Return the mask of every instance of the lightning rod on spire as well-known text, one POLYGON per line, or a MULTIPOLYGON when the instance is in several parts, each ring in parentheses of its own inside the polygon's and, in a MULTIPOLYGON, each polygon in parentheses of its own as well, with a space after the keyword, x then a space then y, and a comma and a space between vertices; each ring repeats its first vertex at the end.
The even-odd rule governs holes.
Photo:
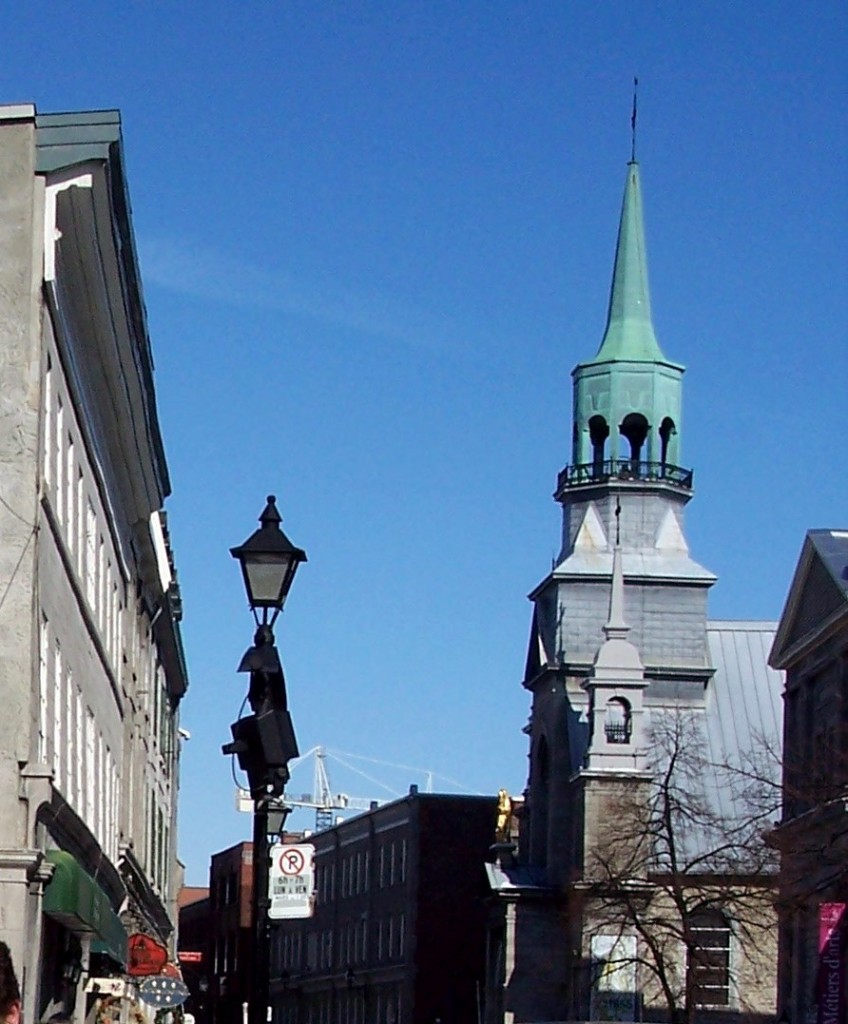
POLYGON ((634 76, 633 85, 633 99, 631 121, 631 162, 636 162, 636 134, 637 112, 637 102, 638 78, 634 76))

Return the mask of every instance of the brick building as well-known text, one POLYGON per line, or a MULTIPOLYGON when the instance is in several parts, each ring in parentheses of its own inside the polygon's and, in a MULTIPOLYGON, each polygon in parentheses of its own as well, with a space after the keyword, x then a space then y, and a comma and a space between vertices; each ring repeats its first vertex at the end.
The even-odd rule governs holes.
POLYGON ((314 917, 304 920, 279 922, 272 930, 271 998, 274 1024, 462 1024, 476 1020, 485 981, 486 886, 484 864, 495 836, 496 798, 413 793, 311 837, 315 847, 316 889, 314 917))
POLYGON ((210 950, 209 938, 212 924, 210 905, 210 891, 208 887, 183 886, 178 895, 179 918, 177 958, 185 981, 189 989, 190 995, 183 1009, 194 1016, 196 1024, 209 1024, 210 950))
POLYGON ((209 1024, 228 1024, 242 1019, 242 1004, 250 1000, 251 985, 253 869, 253 844, 244 842, 212 855, 210 866, 209 893, 209 922, 206 951, 208 970, 209 1024))

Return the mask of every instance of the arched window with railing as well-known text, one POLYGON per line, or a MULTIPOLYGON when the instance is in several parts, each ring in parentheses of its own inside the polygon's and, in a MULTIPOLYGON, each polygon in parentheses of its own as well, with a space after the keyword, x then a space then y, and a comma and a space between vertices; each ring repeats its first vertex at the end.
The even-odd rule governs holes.
POLYGON ((593 476, 603 475, 606 442, 610 432, 608 424, 604 417, 600 415, 591 416, 588 424, 589 428, 590 440, 592 447, 592 458, 593 476))
POLYGON ((632 727, 632 714, 629 702, 622 697, 612 697, 606 705, 604 725, 605 736, 608 743, 617 744, 626 744, 630 742, 632 727))
POLYGON ((669 417, 665 417, 662 421, 659 429, 660 443, 660 461, 663 468, 670 462, 676 462, 676 457, 673 457, 672 444, 677 432, 674 421, 669 417))
POLYGON ((623 456, 631 461, 633 471, 638 472, 643 450, 649 427, 647 419, 640 413, 631 413, 624 417, 619 429, 621 435, 627 443, 628 451, 623 452, 623 456))

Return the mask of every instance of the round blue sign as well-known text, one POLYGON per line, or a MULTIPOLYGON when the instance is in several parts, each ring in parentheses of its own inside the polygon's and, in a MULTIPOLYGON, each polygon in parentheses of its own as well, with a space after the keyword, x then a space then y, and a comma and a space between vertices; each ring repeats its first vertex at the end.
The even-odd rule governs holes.
POLYGON ((146 978, 139 987, 140 998, 147 1003, 158 1008, 176 1007, 184 1003, 189 996, 189 989, 182 980, 164 975, 158 975, 146 978))

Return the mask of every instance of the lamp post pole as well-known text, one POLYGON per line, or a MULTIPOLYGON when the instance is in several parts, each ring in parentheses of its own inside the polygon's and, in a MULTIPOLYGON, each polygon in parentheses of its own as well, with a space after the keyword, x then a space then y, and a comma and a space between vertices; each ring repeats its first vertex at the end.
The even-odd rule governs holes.
POLYGON ((286 599, 299 564, 308 560, 305 551, 294 546, 282 531, 275 497, 271 494, 259 519, 260 527, 241 545, 231 549, 231 554, 240 561, 250 607, 257 627, 253 645, 243 655, 238 671, 251 673, 247 698, 252 712, 231 725, 233 742, 223 747, 224 754, 238 755, 240 767, 247 773, 254 806, 253 833, 253 967, 248 1024, 267 1024, 269 1000, 270 950, 268 929, 271 809, 273 803, 276 833, 281 830, 286 812, 279 799, 289 778, 288 762, 299 754, 287 703, 285 681, 273 634, 273 627, 286 599))
POLYGON ((268 927, 269 892, 269 852, 267 795, 260 799, 254 798, 253 836, 253 972, 249 1024, 267 1024, 267 1009, 269 1001, 270 967, 270 955, 268 927))

